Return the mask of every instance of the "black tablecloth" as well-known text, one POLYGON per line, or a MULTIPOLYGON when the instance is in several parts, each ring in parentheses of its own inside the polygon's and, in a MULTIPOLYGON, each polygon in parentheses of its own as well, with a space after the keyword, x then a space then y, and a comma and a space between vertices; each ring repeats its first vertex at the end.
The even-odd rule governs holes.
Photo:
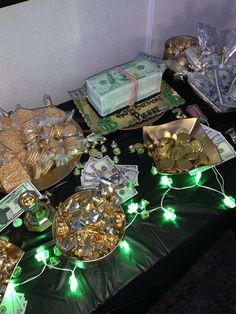
MULTIPOLYGON (((151 212, 149 219, 141 219, 140 215, 131 226, 127 229, 125 238, 130 246, 130 252, 126 256, 119 248, 109 257, 99 262, 87 264, 86 269, 78 268, 75 273, 79 283, 79 288, 76 294, 72 295, 69 290, 69 273, 60 271, 46 269, 44 273, 37 279, 17 288, 17 291, 25 293, 28 300, 27 313, 83 313, 130 312, 135 309, 142 312, 167 289, 170 284, 195 261, 214 240, 228 228, 234 225, 235 209, 228 210, 222 209, 220 205, 222 198, 219 194, 196 187, 192 189, 181 191, 170 191, 165 202, 176 210, 177 218, 175 222, 164 221, 162 211, 151 212)), ((159 182, 160 176, 152 176, 150 170, 153 163, 152 159, 147 153, 140 155, 130 153, 128 149, 129 145, 142 141, 142 129, 126 131, 120 131, 107 136, 108 155, 113 156, 110 146, 112 140, 116 141, 121 149, 120 164, 136 164, 139 168, 139 179, 138 194, 133 200, 137 202, 144 198, 150 202, 150 207, 159 206, 161 197, 165 189, 161 188, 159 182)), ((19 245, 26 253, 20 263, 23 271, 18 281, 23 281, 38 274, 44 265, 34 259, 37 247, 43 244, 48 248, 52 257, 54 243, 50 230, 41 234, 29 233, 24 226, 16 229, 10 226, 2 234, 9 236, 11 242, 19 245)), ((189 86, 182 81, 174 81, 170 73, 165 73, 164 78, 186 101, 186 105, 181 107, 184 111, 187 104, 197 103, 209 119, 209 123, 211 127, 223 132, 230 127, 236 127, 236 113, 218 114, 194 94, 189 86)), ((75 192, 75 187, 80 185, 80 178, 72 173, 65 178, 66 184, 48 189, 52 192, 51 202, 55 206, 75 192)), ((234 188, 236 181, 234 173, 236 161, 233 159, 217 167, 225 179, 225 189, 227 194, 234 195, 234 188)), ((203 174, 205 182, 208 186, 219 189, 213 170, 209 170, 203 174)), ((175 186, 189 185, 190 176, 186 174, 174 177, 175 186)), ((168 112, 155 123, 160 124, 174 120, 175 116, 172 112, 168 112)), ((74 265, 72 260, 60 257, 61 262, 58 266, 72 269, 74 265)), ((75 118, 83 128, 85 133, 90 132, 80 116, 76 110, 75 118)), ((72 100, 59 106, 66 111, 74 108, 72 100)), ((81 161, 86 161, 89 157, 84 155, 81 161)), ((126 216, 128 221, 133 217, 126 216)))

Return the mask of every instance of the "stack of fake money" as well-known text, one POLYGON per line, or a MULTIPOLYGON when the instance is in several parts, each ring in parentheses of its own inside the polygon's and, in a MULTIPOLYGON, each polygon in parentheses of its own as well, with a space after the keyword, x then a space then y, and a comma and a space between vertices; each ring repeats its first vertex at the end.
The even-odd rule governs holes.
POLYGON ((113 112, 130 105, 130 100, 133 96, 134 102, 138 101, 160 92, 160 90, 162 75, 166 68, 164 61, 160 59, 142 54, 134 60, 118 67, 112 68, 88 78, 86 81, 87 92, 88 98, 91 104, 101 116, 106 116, 113 112))

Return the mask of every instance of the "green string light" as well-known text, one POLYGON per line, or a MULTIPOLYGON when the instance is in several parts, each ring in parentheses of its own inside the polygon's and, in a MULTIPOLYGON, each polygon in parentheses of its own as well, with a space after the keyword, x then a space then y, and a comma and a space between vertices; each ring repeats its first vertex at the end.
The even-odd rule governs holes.
POLYGON ((130 250, 130 247, 127 241, 126 240, 122 240, 124 241, 121 241, 119 247, 120 245, 121 250, 126 254, 128 254, 130 250))
POLYGON ((18 265, 15 269, 12 276, 14 278, 16 278, 20 276, 22 272, 22 268, 18 265))
POLYGON ((76 278, 74 273, 72 273, 72 274, 69 278, 70 291, 73 292, 75 292, 77 290, 78 286, 78 282, 77 278, 76 278))
POLYGON ((43 247, 39 247, 36 251, 35 259, 39 262, 41 261, 45 263, 46 263, 46 261, 49 257, 49 251, 44 249, 43 247))
POLYGON ((145 210, 148 205, 150 204, 150 202, 144 199, 141 199, 141 201, 139 205, 140 209, 145 210))
POLYGON ((151 172, 152 175, 157 175, 158 173, 158 171, 156 167, 152 165, 151 172))
POLYGON ((236 203, 235 200, 232 196, 228 196, 226 194, 223 201, 225 205, 229 208, 234 208, 236 207, 236 203))
POLYGON ((60 255, 62 254, 60 249, 58 248, 60 247, 54 246, 53 249, 54 255, 58 257, 58 256, 62 256, 60 255))
POLYGON ((173 182, 173 180, 167 176, 161 176, 160 184, 164 187, 170 187, 173 182))
POLYGON ((164 216, 166 220, 169 220, 174 221, 176 219, 176 215, 174 209, 173 209, 169 207, 170 208, 164 209, 164 216))
POLYGON ((16 228, 20 227, 23 223, 23 220, 20 218, 16 218, 13 222, 13 226, 16 228))
POLYGON ((128 205, 128 213, 130 214, 137 213, 137 211, 139 207, 138 203, 132 203, 128 205))
POLYGON ((57 257, 50 257, 50 261, 49 259, 50 263, 50 265, 55 266, 56 266, 60 263, 60 259, 57 257))
POLYGON ((145 208, 143 211, 142 209, 141 216, 142 219, 147 219, 149 217, 149 213, 145 208))
POLYGON ((83 262, 79 260, 75 260, 74 264, 75 264, 77 268, 83 269, 87 269, 87 267, 86 263, 83 262))

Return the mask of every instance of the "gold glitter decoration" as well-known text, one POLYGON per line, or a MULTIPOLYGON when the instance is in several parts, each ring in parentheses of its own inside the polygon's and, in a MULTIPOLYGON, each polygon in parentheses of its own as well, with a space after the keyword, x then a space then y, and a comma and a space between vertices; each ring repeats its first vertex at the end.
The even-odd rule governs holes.
POLYGON ((125 215, 121 206, 117 201, 117 195, 112 191, 110 194, 107 186, 107 191, 91 190, 83 190, 73 195, 60 204, 59 208, 55 215, 53 225, 53 234, 56 241, 56 245, 60 248, 64 255, 86 262, 90 262, 100 260, 113 252, 118 245, 124 234, 125 230, 125 215))
POLYGON ((0 304, 1 302, 3 297, 7 286, 11 278, 13 272, 20 259, 24 253, 23 251, 16 246, 6 241, 0 240, 0 304))

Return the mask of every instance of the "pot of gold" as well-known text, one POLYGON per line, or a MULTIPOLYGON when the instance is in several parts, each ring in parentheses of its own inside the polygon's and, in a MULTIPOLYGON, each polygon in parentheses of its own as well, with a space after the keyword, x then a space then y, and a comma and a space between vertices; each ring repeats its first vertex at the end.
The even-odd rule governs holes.
POLYGON ((163 57, 167 61, 168 67, 175 72, 179 72, 178 68, 183 67, 187 69, 188 67, 188 63, 184 55, 184 52, 187 48, 198 45, 198 40, 196 37, 185 35, 181 35, 179 36, 175 36, 168 39, 165 43, 163 57))

